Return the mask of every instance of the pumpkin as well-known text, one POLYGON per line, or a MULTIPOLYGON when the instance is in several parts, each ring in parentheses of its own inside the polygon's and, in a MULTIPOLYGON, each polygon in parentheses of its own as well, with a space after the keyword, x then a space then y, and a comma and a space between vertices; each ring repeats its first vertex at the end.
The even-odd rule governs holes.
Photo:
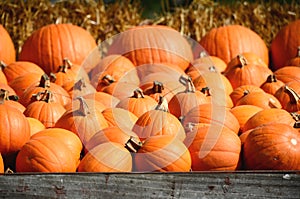
POLYGON ((108 123, 108 126, 113 126, 118 127, 125 130, 128 129, 130 129, 131 130, 138 118, 135 114, 127 110, 120 108, 106 108, 106 109, 102 111, 102 114, 108 123))
POLYGON ((160 135, 158 136, 152 136, 147 138, 139 148, 133 157, 135 171, 142 172, 189 172, 191 168, 191 157, 190 153, 187 148, 183 143, 183 142, 176 138, 172 136, 168 135, 160 135))
POLYGON ((14 44, 10 35, 4 27, 0 24, 0 36, 1 34, 0 41, 0 60, 7 64, 9 64, 16 61, 16 51, 14 45, 14 44))
POLYGON ((52 72, 54 73, 58 71, 59 66, 62 64, 64 59, 67 58, 74 64, 81 65, 85 59, 93 49, 97 47, 95 39, 91 35, 88 31, 78 26, 71 24, 50 24, 44 26, 40 28, 34 32, 27 38, 22 47, 19 57, 19 61, 30 61, 40 66, 48 75, 52 72))
POLYGON ((43 130, 46 129, 45 125, 37 119, 35 118, 30 117, 26 117, 27 121, 28 120, 30 127, 30 134, 31 136, 37 133, 38 132, 43 130))
POLYGON ((83 148, 81 141, 78 136, 73 133, 73 132, 60 128, 49 128, 40 131, 31 136, 31 139, 33 139, 41 137, 45 137, 54 138, 57 140, 61 141, 67 147, 68 147, 75 160, 77 161, 77 164, 79 164, 81 156, 81 152, 83 148))
POLYGON ((60 128, 62 128, 71 131, 77 135, 81 140, 83 144, 86 144, 93 135, 99 131, 107 127, 108 127, 107 121, 105 119, 102 114, 102 110, 101 109, 97 109, 94 104, 88 104, 84 99, 83 97, 79 97, 74 100, 78 101, 78 105, 73 108, 66 111, 58 120, 55 125, 55 127, 60 128))
POLYGON ((298 32, 299 34, 300 26, 300 20, 298 19, 286 25, 279 30, 271 42, 270 50, 271 52, 272 66, 273 70, 276 70, 284 66, 287 61, 294 57, 297 53, 297 47, 300 46, 300 38, 298 32))
POLYGON ((155 80, 151 83, 152 82, 145 83, 147 84, 140 85, 140 87, 143 91, 144 94, 149 96, 156 100, 158 102, 161 96, 162 96, 169 102, 173 96, 173 95, 172 91, 167 88, 164 87, 163 83, 155 80))
POLYGON ((293 126, 295 122, 295 120, 291 114, 283 109, 272 108, 270 109, 265 109, 258 112, 251 117, 245 124, 243 130, 244 132, 248 130, 253 129, 259 126, 270 123, 283 123, 288 125, 293 126))
POLYGON ((193 59, 193 55, 192 50, 187 40, 178 32, 172 28, 166 26, 160 25, 145 25, 143 26, 137 26, 130 29, 118 35, 114 38, 112 43, 108 50, 108 54, 119 54, 124 56, 131 60, 135 66, 141 66, 145 64, 157 64, 175 65, 184 70, 188 67, 190 63, 193 59))
POLYGON ((126 149, 121 144, 110 142, 106 142, 95 147, 86 154, 81 161, 78 167, 78 172, 131 172, 132 170, 132 157, 129 151, 126 149))
POLYGON ((300 159, 299 161, 300 147, 299 145, 300 141, 300 135, 298 131, 289 125, 286 124, 276 123, 269 124, 263 125, 252 130, 248 135, 244 143, 243 150, 243 157, 244 161, 245 169, 260 170, 300 170, 300 159))
POLYGON ((290 112, 296 112, 300 110, 300 83, 296 81, 292 81, 284 85, 278 89, 274 96, 278 99, 282 106, 282 108, 290 112))
POLYGON ((132 131, 128 129, 122 129, 116 126, 112 126, 103 129, 95 134, 94 135, 85 146, 85 151, 86 153, 91 150, 95 147, 101 144, 108 142, 112 142, 121 144, 123 147, 131 137, 135 138, 138 141, 140 141, 137 135, 132 131))
POLYGON ((5 64, 1 61, 0 62, 0 83, 3 84, 8 84, 8 81, 6 76, 4 72, 3 71, 4 66, 3 68, 3 66, 7 65, 5 64))
POLYGON ((64 85, 63 87, 68 93, 72 99, 73 99, 79 96, 82 96, 94 93, 96 92, 96 89, 89 83, 83 78, 82 78, 74 82, 70 82, 64 85))
POLYGON ((71 151, 65 143, 60 140, 53 137, 47 136, 36 136, 38 137, 31 138, 22 148, 19 152, 16 158, 16 171, 19 172, 76 172, 77 162, 73 156, 71 151))
POLYGON ((230 94, 230 98, 231 98, 234 105, 236 105, 237 102, 242 98, 248 94, 254 92, 252 93, 260 92, 264 92, 264 90, 257 86, 251 85, 244 85, 240 86, 234 89, 230 94))
POLYGON ((263 108, 253 105, 242 105, 234 107, 233 107, 230 111, 237 119, 239 123, 240 127, 240 132, 243 132, 244 130, 244 126, 247 121, 254 115, 260 111, 264 109, 263 108))
POLYGON ((30 136, 30 126, 25 116, 21 111, 10 105, 6 104, 5 97, 5 93, 0 93, 0 152, 2 156, 5 156, 14 153, 18 152, 25 143, 29 140, 30 136))
POLYGON ((23 113, 25 111, 25 107, 21 104, 18 101, 18 96, 14 95, 9 95, 9 91, 4 89, 0 89, 0 95, 4 96, 3 97, 3 100, 5 100, 7 106, 10 106, 17 109, 21 112, 23 113))
MULTIPOLYGON (((238 53, 237 58, 239 60, 238 64, 231 66, 233 67, 228 67, 224 73, 224 74, 228 79, 232 85, 233 89, 243 85, 254 85, 260 87, 264 82, 267 78, 268 76, 272 74, 272 71, 268 68, 262 65, 254 64, 248 61, 243 55, 239 54, 238 53)), ((228 65, 232 64, 230 63, 230 61, 228 65)), ((234 58, 233 61, 235 61, 234 58)))
POLYGON ((225 61, 226 65, 236 56, 241 53, 247 52, 251 52, 256 53, 268 66, 269 62, 269 58, 268 49, 265 43, 259 35, 250 29, 246 27, 239 25, 229 25, 223 26, 211 29, 207 34, 203 36, 199 42, 202 47, 207 51, 209 55, 218 57, 225 61))
POLYGON ((288 60, 286 64, 284 65, 287 66, 300 66, 300 46, 298 46, 297 51, 297 53, 295 57, 288 60))
POLYGON ((38 73, 29 73, 22 75, 18 77, 15 79, 11 80, 8 84, 15 92, 19 97, 23 94, 26 89, 37 82, 41 79, 41 75, 38 73))
POLYGON ((19 102, 26 107, 27 106, 32 102, 32 95, 38 94, 39 92, 43 92, 47 89, 51 91, 53 95, 53 100, 60 103, 64 106, 69 103, 70 103, 71 99, 69 95, 66 90, 65 90, 60 86, 54 83, 50 82, 50 78, 45 74, 40 77, 40 81, 37 82, 30 85, 23 93, 20 97, 19 102))
POLYGON ((270 95, 275 95, 276 91, 284 85, 284 83, 282 81, 278 80, 275 74, 271 74, 273 75, 269 75, 266 80, 260 87, 261 88, 267 93, 272 94, 270 95))
POLYGON ((63 88, 68 87, 69 84, 73 84, 72 85, 76 82, 81 79, 84 79, 84 81, 89 82, 89 77, 85 70, 80 66, 82 65, 73 64, 68 58, 64 58, 62 63, 59 66, 57 71, 53 72, 50 74, 51 82, 55 83, 63 87, 63 88))
POLYGON ((1 153, 0 155, 0 172, 1 174, 4 173, 4 163, 1 153))
POLYGON ((241 142, 239 138, 236 133, 228 129, 218 125, 210 125, 195 129, 194 131, 188 133, 186 139, 185 137, 184 143, 190 152, 192 160, 192 171, 208 171, 217 170, 221 171, 228 170, 236 170, 238 167, 238 163, 240 155, 241 147, 241 142))
POLYGON ((182 84, 186 86, 186 90, 184 92, 180 92, 173 96, 169 102, 168 104, 170 113, 177 117, 178 118, 185 116, 192 108, 200 104, 205 104, 210 102, 211 100, 205 94, 200 91, 195 89, 194 85, 191 78, 188 76, 181 76, 179 80, 180 80, 182 84))
POLYGON ((146 95, 144 95, 141 89, 136 89, 131 97, 122 99, 116 106, 118 108, 122 108, 131 112, 137 116, 138 117, 139 117, 146 112, 155 108, 157 104, 157 102, 152 98, 146 95))
MULTIPOLYGON (((97 112, 101 112, 106 109, 105 105, 104 105, 100 102, 93 99, 84 99, 84 102, 89 108, 90 109, 96 110, 97 112)), ((72 110, 76 110, 81 108, 82 104, 81 100, 78 99, 84 97, 79 96, 75 98, 69 103, 65 107, 67 111, 72 110)))
POLYGON ((239 123, 236 117, 227 109, 223 106, 220 106, 215 104, 208 103, 210 104, 201 104, 193 108, 187 113, 183 119, 182 123, 186 131, 186 133, 191 131, 190 130, 191 125, 194 126, 194 124, 204 123, 209 124, 217 124, 225 127, 238 134, 240 127, 239 123))
POLYGON ((300 81, 300 67, 290 66, 285 66, 281 68, 280 68, 273 73, 276 75, 277 79, 285 83, 287 83, 291 81, 300 81))
POLYGON ((44 74, 45 72, 37 65, 31 62, 25 61, 18 61, 7 64, 9 65, 3 64, 1 66, 3 71, 6 77, 8 82, 10 82, 20 76, 30 73, 36 73, 40 74, 40 76, 44 74))
POLYGON ((53 95, 51 91, 47 90, 44 90, 46 91, 37 94, 32 97, 32 99, 36 101, 34 101, 27 106, 23 114, 27 117, 32 117, 37 119, 42 122, 43 125, 47 128, 54 127, 57 120, 63 115, 66 110, 63 105, 58 102, 54 102, 53 99, 53 95))
POLYGON ((247 94, 239 100, 237 101, 235 106, 244 105, 254 105, 260 107, 264 109, 275 108, 282 108, 282 106, 279 100, 274 96, 268 93, 262 92, 251 92, 247 94))
POLYGON ((105 57, 92 69, 92 70, 89 74, 90 78, 91 76, 91 81, 92 85, 96 86, 98 83, 104 76, 109 75, 116 81, 117 81, 121 80, 126 74, 126 80, 133 83, 139 84, 139 79, 136 69, 135 71, 135 67, 131 61, 127 58, 121 55, 109 55, 105 57))
POLYGON ((178 119, 172 114, 168 112, 168 107, 166 99, 162 97, 161 97, 159 102, 155 109, 156 110, 150 110, 138 117, 138 119, 134 125, 132 129, 132 131, 136 133, 139 137, 141 141, 143 141, 149 137, 153 136, 164 135, 169 135, 173 136, 182 141, 184 140, 185 136, 185 132, 183 127, 178 119))
POLYGON ((107 93, 103 92, 94 92, 96 93, 92 93, 84 95, 82 96, 86 99, 93 99, 102 103, 105 107, 110 108, 112 108, 116 106, 116 104, 118 104, 120 100, 117 98, 107 93))

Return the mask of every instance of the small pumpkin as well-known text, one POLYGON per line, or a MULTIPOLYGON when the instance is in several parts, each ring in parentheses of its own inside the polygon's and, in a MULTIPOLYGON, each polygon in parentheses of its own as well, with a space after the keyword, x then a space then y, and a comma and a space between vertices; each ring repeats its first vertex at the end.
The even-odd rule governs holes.
POLYGON ((269 75, 266 80, 260 87, 261 88, 267 93, 272 94, 270 95, 275 95, 276 91, 285 84, 282 81, 278 80, 275 74, 271 74, 273 75, 269 75))
POLYGON ((263 92, 264 92, 264 90, 257 86, 251 85, 244 85, 240 86, 234 89, 230 94, 230 96, 234 105, 236 105, 236 104, 239 100, 245 96, 250 93, 263 92))
POLYGON ((281 104, 283 109, 284 109, 290 112, 296 112, 300 110, 300 83, 296 81, 292 81, 287 84, 280 87, 274 95, 279 101, 281 104))

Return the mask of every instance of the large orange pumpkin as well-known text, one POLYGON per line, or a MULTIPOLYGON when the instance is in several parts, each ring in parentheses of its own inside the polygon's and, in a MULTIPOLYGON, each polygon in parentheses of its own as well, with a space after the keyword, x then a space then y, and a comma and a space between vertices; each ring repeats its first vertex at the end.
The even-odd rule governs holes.
POLYGON ((246 169, 261 170, 300 170, 300 135, 298 131, 289 125, 285 124, 275 123, 263 125, 252 130, 248 135, 244 142, 243 153, 244 164, 246 169))
POLYGON ((63 62, 63 59, 68 58, 72 63, 76 64, 81 65, 82 63, 92 50, 97 47, 96 42, 89 32, 82 28, 78 26, 70 24, 50 24, 45 26, 44 26, 32 33, 31 35, 25 42, 20 53, 19 58, 20 61, 30 61, 42 67, 42 68, 48 75, 52 72, 57 72, 59 67, 63 62))
POLYGON ((228 129, 218 125, 211 125, 198 128, 193 131, 188 133, 184 143, 188 148, 190 152, 192 159, 192 170, 195 171, 222 170, 236 170, 237 168, 240 155, 241 147, 241 142, 237 134, 228 129))
POLYGON ((299 35, 300 27, 300 21, 299 19, 292 22, 281 28, 272 41, 270 46, 272 63, 273 70, 276 70, 282 67, 286 64, 288 60, 296 56, 298 50, 298 46, 300 46, 300 39, 299 35))
POLYGON ((227 63, 239 54, 246 52, 251 52, 256 53, 268 66, 269 60, 268 48, 265 43, 259 35, 250 29, 246 27, 239 25, 226 25, 228 26, 223 26, 211 29, 204 37, 202 37, 199 43, 208 53, 209 55, 216 56, 222 59, 227 63))
POLYGON ((37 136, 37 137, 30 139, 22 148, 18 154, 16 160, 16 171, 19 172, 75 172, 77 167, 77 162, 73 156, 71 151, 65 143, 60 140, 53 137, 47 136, 37 136))
POLYGON ((14 44, 11 37, 5 28, 0 24, 0 60, 4 62, 5 64, 9 64, 13 62, 15 62, 16 58, 16 51, 14 45, 14 44))
POLYGON ((181 34, 175 30, 169 27, 160 25, 146 25, 132 28, 116 36, 113 40, 112 44, 108 50, 108 54, 120 54, 128 58, 132 61, 135 66, 140 66, 146 64, 152 64, 154 63, 179 66, 183 70, 185 70, 193 59, 193 55, 192 50, 189 44, 185 38, 181 34))

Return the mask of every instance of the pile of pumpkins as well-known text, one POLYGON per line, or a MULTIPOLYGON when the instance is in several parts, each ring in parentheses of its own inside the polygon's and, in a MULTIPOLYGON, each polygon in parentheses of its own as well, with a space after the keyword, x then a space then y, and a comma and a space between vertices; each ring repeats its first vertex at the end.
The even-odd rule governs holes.
POLYGON ((262 170, 300 170, 300 83, 300 20, 292 22, 281 29, 268 48, 260 36, 250 29, 240 25, 231 25, 214 28, 198 42, 183 36, 172 28, 160 25, 147 25, 134 27, 112 38, 108 45, 97 45, 95 39, 83 28, 70 24, 50 24, 35 31, 24 43, 17 59, 12 39, 6 30, 0 25, 0 58, 1 62, 0 81, 0 172, 181 172, 207 171, 262 170))

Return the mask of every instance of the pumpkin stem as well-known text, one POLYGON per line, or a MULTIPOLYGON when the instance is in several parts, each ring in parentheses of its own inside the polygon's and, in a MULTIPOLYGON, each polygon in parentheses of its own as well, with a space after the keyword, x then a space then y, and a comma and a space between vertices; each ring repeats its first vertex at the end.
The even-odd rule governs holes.
POLYGON ((77 81, 74 85, 74 89, 77 90, 81 90, 79 91, 84 90, 82 89, 86 87, 86 83, 84 79, 85 78, 81 78, 81 79, 77 81))
POLYGON ((207 57, 208 56, 206 52, 205 51, 201 51, 199 54, 199 57, 202 58, 207 57))
POLYGON ((89 114, 90 114, 89 108, 88 105, 82 96, 80 96, 75 99, 78 99, 80 103, 80 107, 79 107, 78 111, 81 115, 86 116, 89 114))
POLYGON ((298 46, 297 49, 297 56, 295 57, 300 57, 300 46, 298 46))
POLYGON ((57 72, 61 72, 66 73, 68 69, 71 69, 73 64, 71 62, 68 58, 64 58, 63 60, 63 64, 60 66, 59 67, 57 72))
POLYGON ((242 67, 246 65, 248 65, 248 60, 242 55, 241 54, 237 55, 237 57, 239 62, 239 66, 242 67))
POLYGON ((53 95, 51 91, 47 89, 44 91, 36 93, 38 94, 33 94, 31 99, 34 101, 43 101, 48 103, 53 101, 53 95))
POLYGON ((50 88, 50 79, 48 75, 47 74, 43 74, 41 77, 40 82, 38 87, 46 88, 50 88))
POLYGON ((132 136, 130 136, 130 138, 125 144, 125 148, 130 152, 137 153, 137 152, 142 146, 142 142, 138 141, 137 139, 132 136))
POLYGON ((115 80, 112 76, 107 74, 108 75, 106 75, 101 79, 101 83, 102 83, 106 86, 108 86, 113 83, 115 82, 115 80))
POLYGON ((209 67, 209 71, 212 72, 217 72, 217 70, 215 66, 213 65, 209 67))
POLYGON ((132 98, 144 98, 144 96, 143 91, 139 88, 138 88, 133 91, 133 95, 132 98))
POLYGON ((184 85, 186 86, 186 88, 185 92, 190 92, 194 93, 196 90, 194 85, 192 81, 192 78, 190 76, 186 75, 181 75, 179 79, 179 82, 184 85))
POLYGON ((300 96, 291 88, 287 86, 284 87, 284 92, 287 93, 290 99, 290 103, 293 104, 297 104, 299 102, 300 98, 300 96))
POLYGON ((248 95, 250 92, 249 90, 244 90, 243 95, 244 96, 248 95))
POLYGON ((209 87, 204 87, 199 91, 201 92, 207 96, 211 96, 211 93, 209 87))
POLYGON ((0 67, 2 70, 7 67, 7 64, 1 60, 0 63, 0 67))
POLYGON ((0 104, 4 104, 4 102, 7 98, 8 94, 8 91, 3 89, 1 89, 0 92, 0 104))
POLYGON ((50 82, 55 83, 57 78, 54 72, 53 74, 51 71, 50 76, 50 82))
POLYGON ((293 127, 296 128, 300 128, 300 121, 297 121, 295 122, 293 127))
MULTIPOLYGON (((10 95, 9 97, 9 91, 4 89, 0 89, 0 96, 1 100, 3 97, 3 101, 8 100, 18 101, 19 99, 20 98, 16 95, 10 95)), ((0 104, 2 104, 1 101, 0 104)))
POLYGON ((300 119, 300 114, 296 112, 291 112, 290 114, 293 118, 295 121, 299 121, 300 119))
POLYGON ((155 93, 162 93, 162 89, 163 91, 164 89, 163 83, 162 83, 158 81, 154 81, 153 83, 152 92, 155 93))
POLYGON ((277 82, 278 81, 275 74, 272 74, 268 76, 266 82, 269 83, 277 82))
POLYGON ((161 110, 159 111, 169 112, 168 107, 168 103, 166 99, 162 96, 159 96, 159 99, 158 104, 155 108, 155 110, 161 110))

